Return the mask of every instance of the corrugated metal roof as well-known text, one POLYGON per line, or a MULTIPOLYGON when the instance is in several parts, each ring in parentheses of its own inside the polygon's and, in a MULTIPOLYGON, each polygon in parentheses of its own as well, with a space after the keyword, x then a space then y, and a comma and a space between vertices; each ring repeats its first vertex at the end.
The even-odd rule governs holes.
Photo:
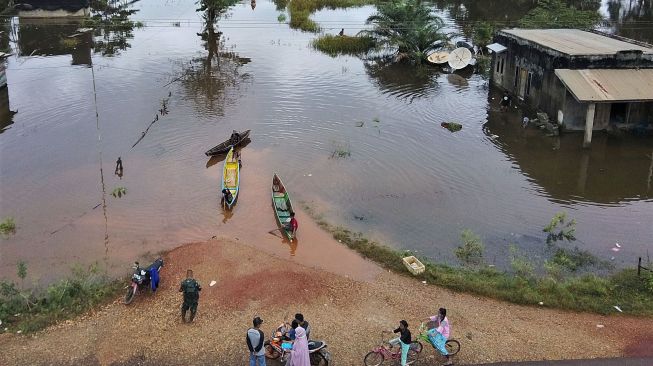
POLYGON ((647 54, 653 54, 653 48, 644 47, 636 44, 623 41, 593 33, 575 29, 511 29, 509 30, 502 30, 501 32, 536 43, 545 47, 570 55, 597 55, 614 54, 619 51, 636 50, 640 50, 647 54))
POLYGON ((493 43, 491 44, 486 46, 486 48, 487 48, 493 52, 498 53, 500 53, 508 49, 504 46, 498 43, 493 43))
POLYGON ((580 70, 556 69, 555 74, 579 102, 618 102, 641 101, 653 101, 653 69, 584 69, 580 70))

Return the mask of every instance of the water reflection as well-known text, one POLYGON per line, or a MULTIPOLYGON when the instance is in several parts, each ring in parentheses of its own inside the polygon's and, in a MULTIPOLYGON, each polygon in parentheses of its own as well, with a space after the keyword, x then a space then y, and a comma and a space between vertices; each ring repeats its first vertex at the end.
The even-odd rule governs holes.
POLYGON ((223 116, 224 108, 232 96, 227 92, 249 78, 249 74, 240 72, 241 67, 252 60, 248 58, 240 57, 236 52, 225 51, 225 44, 221 36, 223 32, 216 32, 213 23, 207 22, 202 33, 197 33, 204 42, 204 47, 208 52, 206 56, 196 57, 187 62, 181 64, 182 69, 180 79, 182 84, 190 97, 202 112, 208 112, 223 116))
MULTIPOLYGON (((501 112, 491 107, 484 129, 486 136, 517 165, 520 170, 545 191, 540 194, 556 202, 565 204, 575 202, 580 202, 613 205, 628 201, 653 199, 653 140, 627 136, 622 139, 612 138, 604 134, 597 134, 590 151, 582 148, 582 134, 578 133, 564 134, 558 138, 545 137, 543 132, 531 125, 527 129, 520 128, 522 113, 517 111, 501 112)), ((488 104, 493 105, 500 97, 500 92, 492 88, 488 104)))
MULTIPOLYGON (((5 86, 0 88, 0 134, 4 132, 13 122, 13 116, 16 112, 10 110, 9 91, 9 87, 5 86)), ((1 62, 5 62, 3 59, 1 62)))
POLYGON ((438 69, 433 67, 425 66, 416 67, 407 63, 399 62, 394 62, 390 60, 369 60, 364 62, 365 71, 370 78, 375 82, 379 89, 386 93, 412 102, 415 98, 422 98, 438 91, 438 86, 437 79, 439 75, 438 69))
POLYGON ((139 25, 128 18, 139 11, 131 7, 135 1, 121 3, 116 1, 113 2, 109 1, 102 4, 99 2, 91 2, 93 15, 90 19, 84 21, 84 26, 90 26, 94 28, 93 34, 95 38, 95 42, 94 51, 104 56, 114 56, 131 47, 129 41, 133 36, 133 30, 135 26, 139 25))
POLYGON ((22 18, 15 23, 15 30, 17 35, 16 44, 16 51, 19 56, 39 56, 72 55, 72 65, 91 65, 91 49, 93 46, 93 40, 91 32, 81 32, 77 31, 82 27, 82 20, 42 18, 22 18))
POLYGON ((651 43, 653 42, 653 29, 650 25, 653 20, 653 1, 649 0, 608 0, 606 8, 607 16, 614 24, 612 31, 622 36, 639 40, 651 43))

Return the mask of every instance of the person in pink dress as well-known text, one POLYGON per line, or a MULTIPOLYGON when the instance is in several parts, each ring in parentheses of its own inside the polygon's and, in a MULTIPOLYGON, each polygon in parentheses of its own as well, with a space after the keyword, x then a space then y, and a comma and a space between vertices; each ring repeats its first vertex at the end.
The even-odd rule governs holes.
POLYGON ((293 343, 293 347, 291 351, 289 366, 310 366, 310 360, 308 346, 308 340, 306 334, 306 330, 299 325, 295 330, 295 339, 293 343))

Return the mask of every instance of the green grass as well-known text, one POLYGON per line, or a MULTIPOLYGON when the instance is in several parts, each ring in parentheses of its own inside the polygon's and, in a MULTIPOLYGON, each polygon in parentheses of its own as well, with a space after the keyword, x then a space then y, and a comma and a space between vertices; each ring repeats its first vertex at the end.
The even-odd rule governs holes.
POLYGON ((11 234, 15 233, 16 229, 16 225, 13 217, 7 217, 1 222, 0 223, 0 234, 4 237, 9 236, 7 235, 11 234))
POLYGON ((375 3, 375 0, 291 0, 288 4, 288 9, 290 16, 290 20, 289 24, 291 28, 309 32, 317 32, 321 29, 314 21, 310 19, 310 15, 316 11, 326 8, 331 9, 357 7, 375 3))
MULTIPOLYGON (((625 269, 609 275, 600 277, 594 274, 587 274, 560 279, 555 279, 550 276, 539 277, 532 274, 532 264, 525 264, 525 259, 513 252, 513 266, 520 275, 491 267, 469 268, 456 267, 431 262, 423 258, 419 258, 426 266, 425 273, 415 277, 428 283, 461 292, 465 292, 520 304, 537 306, 540 301, 546 307, 604 314, 616 312, 613 306, 618 306, 627 314, 642 316, 653 316, 653 275, 646 274, 639 278, 635 269, 625 269)), ((400 251, 365 238, 360 234, 341 227, 331 225, 309 207, 304 205, 306 210, 316 221, 320 227, 331 233, 333 237, 357 252, 386 268, 401 274, 410 275, 400 259, 409 253, 400 251)))
MULTIPOLYGON (((7 328, 11 331, 21 331, 25 333, 39 330, 59 321, 69 319, 85 312, 92 308, 114 299, 123 288, 124 284, 119 280, 111 280, 105 275, 100 273, 96 265, 85 269, 75 268, 71 277, 54 283, 39 291, 33 290, 24 290, 16 282, 0 281, 0 319, 3 323, 1 329, 7 328)), ((17 268, 23 280, 26 275, 26 266, 24 263, 17 268)))
POLYGON ((344 36, 325 35, 320 37, 319 37, 312 41, 312 46, 316 49, 321 51, 333 57, 340 55, 360 55, 366 53, 375 47, 375 43, 372 37, 366 36, 350 36, 342 35, 344 36))

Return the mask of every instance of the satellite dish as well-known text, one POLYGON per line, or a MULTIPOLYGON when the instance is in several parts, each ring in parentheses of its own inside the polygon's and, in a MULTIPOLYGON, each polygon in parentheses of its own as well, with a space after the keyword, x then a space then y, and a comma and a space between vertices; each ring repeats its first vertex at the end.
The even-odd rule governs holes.
POLYGON ((447 62, 449 58, 449 52, 445 51, 440 51, 442 52, 436 52, 431 54, 427 57, 427 61, 433 64, 443 64, 447 62))
POLYGON ((466 48, 461 47, 454 50, 449 54, 448 63, 451 68, 456 70, 464 68, 469 65, 472 59, 472 53, 466 48))

